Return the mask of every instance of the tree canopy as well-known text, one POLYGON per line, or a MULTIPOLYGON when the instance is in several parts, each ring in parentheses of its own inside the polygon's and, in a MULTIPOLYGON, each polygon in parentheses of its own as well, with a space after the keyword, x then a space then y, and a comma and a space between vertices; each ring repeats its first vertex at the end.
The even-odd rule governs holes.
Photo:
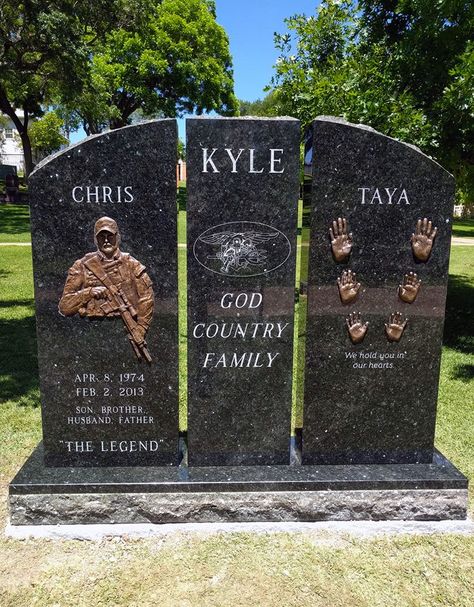
POLYGON ((274 37, 280 54, 272 84, 277 93, 279 113, 288 113, 298 117, 307 125, 316 115, 329 114, 341 116, 350 121, 365 123, 389 135, 417 145, 442 163, 456 175, 462 199, 473 195, 474 87, 473 79, 474 49, 469 37, 474 28, 474 4, 468 0, 362 0, 358 3, 350 0, 324 0, 314 16, 297 15, 286 20, 290 33, 274 37))
POLYGON ((216 23, 214 0, 80 0, 30 0, 26 1, 0 0, 0 110, 11 118, 19 132, 24 150, 26 175, 33 167, 28 127, 32 117, 40 117, 48 107, 54 106, 71 129, 83 125, 88 133, 99 132, 107 127, 114 128, 128 124, 138 109, 145 116, 174 116, 183 112, 205 112, 214 110, 224 114, 236 114, 238 106, 233 90, 232 64, 226 32, 216 23), (23 111, 23 119, 16 114, 17 108, 23 111))
POLYGON ((29 130, 29 135, 33 151, 42 158, 61 149, 61 147, 68 144, 68 139, 62 134, 63 120, 56 112, 48 112, 41 118, 31 123, 29 130))
POLYGON ((115 128, 128 124, 133 113, 140 110, 143 115, 172 117, 184 113, 201 113, 213 110, 225 115, 234 115, 237 110, 237 101, 233 92, 232 63, 227 36, 223 28, 216 23, 213 2, 206 0, 164 0, 147 2, 139 6, 129 6, 114 29, 107 33, 104 43, 96 49, 92 57, 90 78, 86 82, 81 95, 72 100, 72 107, 88 133, 99 132, 105 125, 115 128))

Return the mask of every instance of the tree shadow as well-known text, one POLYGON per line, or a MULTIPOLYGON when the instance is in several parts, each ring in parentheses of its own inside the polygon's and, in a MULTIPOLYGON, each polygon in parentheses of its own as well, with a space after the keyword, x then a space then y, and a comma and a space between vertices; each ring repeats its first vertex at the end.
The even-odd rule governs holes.
POLYGON ((0 309, 12 308, 19 307, 30 307, 33 313, 34 311, 34 304, 33 299, 30 298, 26 299, 18 299, 12 300, 0 301, 0 309))
POLYGON ((474 219, 463 219, 461 220, 457 219, 453 225, 452 232, 453 237, 464 237, 474 235, 474 219))
POLYGON ((467 383, 471 382, 474 378, 474 365, 466 364, 458 365, 455 369, 451 376, 454 379, 460 380, 467 383))
MULTIPOLYGON (((19 319, 0 320, 0 403, 9 400, 20 400, 19 404, 25 406, 38 406, 38 400, 31 398, 32 392, 38 392, 38 375, 37 350, 35 324, 35 319, 33 315, 19 319)), ((2 302, 2 307, 6 307, 10 302, 2 302)), ((19 306, 19 301, 10 303, 19 306)), ((31 304, 31 300, 27 300, 27 304, 31 304)))
POLYGON ((30 231, 30 215, 28 206, 12 205, 7 204, 0 206, 0 232, 10 234, 16 234, 30 231))
POLYGON ((186 211, 186 203, 187 199, 186 194, 186 187, 182 186, 181 185, 178 189, 177 196, 177 200, 178 210, 181 211, 186 211))
POLYGON ((446 314, 444 332, 444 344, 448 347, 464 353, 474 353, 474 286, 467 276, 461 275, 449 275, 446 309, 446 314))

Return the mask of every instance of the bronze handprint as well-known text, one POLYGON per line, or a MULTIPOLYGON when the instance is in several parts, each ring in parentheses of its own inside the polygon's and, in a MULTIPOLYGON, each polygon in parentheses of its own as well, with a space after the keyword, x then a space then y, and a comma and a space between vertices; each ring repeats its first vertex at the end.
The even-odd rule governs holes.
POLYGON ((331 246, 333 255, 336 262, 340 263, 347 260, 352 250, 352 233, 347 233, 347 220, 344 218, 338 218, 337 221, 333 221, 332 226, 330 229, 331 246))
POLYGON ((437 233, 437 228, 432 226, 432 221, 425 218, 423 220, 419 219, 417 222, 415 233, 411 237, 412 248, 414 256, 416 259, 422 262, 426 262, 430 256, 435 238, 437 233))
POLYGON ((406 317, 405 320, 400 312, 395 312, 390 315, 388 322, 388 324, 385 324, 385 330, 387 337, 390 342, 399 342, 402 336, 407 324, 408 320, 406 317))
POLYGON ((369 323, 367 322, 364 323, 361 318, 361 314, 357 312, 352 312, 346 320, 346 323, 350 337, 352 343, 357 344, 361 343, 364 339, 367 332, 369 323))
POLYGON ((403 283, 399 285, 398 290, 398 294, 401 300, 407 303, 413 303, 417 297, 421 284, 421 280, 419 280, 416 273, 411 272, 404 275, 403 283))
POLYGON ((344 270, 340 278, 337 279, 338 287, 341 300, 343 304, 349 304, 353 302, 357 298, 358 294, 361 284, 357 282, 356 278, 356 274, 349 270, 344 270))

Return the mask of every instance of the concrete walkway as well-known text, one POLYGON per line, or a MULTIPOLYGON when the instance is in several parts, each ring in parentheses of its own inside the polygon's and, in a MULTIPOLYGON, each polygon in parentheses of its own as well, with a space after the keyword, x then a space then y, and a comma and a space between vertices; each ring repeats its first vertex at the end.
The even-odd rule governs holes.
POLYGON ((8 523, 4 532, 7 537, 18 539, 39 538, 60 539, 97 540, 109 537, 131 537, 138 538, 181 534, 203 536, 226 533, 258 533, 262 534, 281 533, 300 533, 313 536, 322 543, 335 542, 338 535, 349 535, 364 539, 385 536, 454 534, 469 536, 474 536, 474 522, 469 517, 465 520, 427 521, 351 521, 248 523, 194 523, 172 524, 114 524, 76 525, 36 525, 14 526, 8 523))
POLYGON ((452 240, 452 245, 455 246, 460 246, 458 245, 467 246, 474 246, 474 238, 470 237, 453 237, 452 240))

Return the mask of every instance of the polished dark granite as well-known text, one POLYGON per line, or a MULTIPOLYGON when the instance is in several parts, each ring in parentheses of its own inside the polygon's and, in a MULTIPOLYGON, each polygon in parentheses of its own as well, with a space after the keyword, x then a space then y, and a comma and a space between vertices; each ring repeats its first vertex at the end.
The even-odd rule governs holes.
POLYGON ((454 180, 443 168, 416 149, 367 128, 323 117, 314 121, 306 152, 305 167, 313 179, 311 234, 309 265, 303 448, 303 462, 309 464, 379 464, 428 462, 432 459, 450 244, 454 180), (423 260, 415 257, 411 239, 419 220, 429 219, 438 228, 430 256, 423 260), (352 233, 352 249, 345 259, 333 254, 329 229, 338 218, 347 220, 347 233, 352 233), (339 293, 337 280, 354 272, 360 287, 356 300, 343 304, 339 293), (398 287, 411 272, 422 280, 418 295, 412 304, 401 300, 398 287), (351 313, 360 314, 362 323, 369 322, 363 342, 352 344, 346 322, 351 313), (408 321, 400 341, 389 341, 385 330, 390 315, 397 312, 408 321))
MULTIPOLYGON (((150 122, 91 137, 50 158, 36 169, 29 179, 41 398, 46 464, 53 466, 120 466, 177 464, 178 440, 177 250, 176 173, 177 128, 174 119, 150 122), (82 318, 78 313, 67 317, 60 314, 58 308, 70 267, 88 253, 95 251, 94 223, 104 215, 116 220, 121 236, 120 250, 142 263, 152 282, 155 302, 153 318, 146 337, 152 364, 138 359, 133 350, 121 318, 82 318)), ((117 271, 140 273, 136 266, 124 261, 117 271)), ((76 279, 83 286, 85 269, 82 265, 76 279)))
POLYGON ((442 455, 436 451, 430 464, 344 465, 240 466, 189 467, 147 467, 49 468, 44 466, 42 445, 40 444, 10 484, 10 495, 42 494, 123 493, 233 492, 276 491, 320 491, 430 489, 467 489, 467 479, 442 455))
POLYGON ((293 326, 297 213, 299 186, 299 122, 292 119, 216 119, 205 118, 187 120, 187 169, 188 289, 188 429, 190 466, 289 464, 289 448, 293 355, 293 326))

